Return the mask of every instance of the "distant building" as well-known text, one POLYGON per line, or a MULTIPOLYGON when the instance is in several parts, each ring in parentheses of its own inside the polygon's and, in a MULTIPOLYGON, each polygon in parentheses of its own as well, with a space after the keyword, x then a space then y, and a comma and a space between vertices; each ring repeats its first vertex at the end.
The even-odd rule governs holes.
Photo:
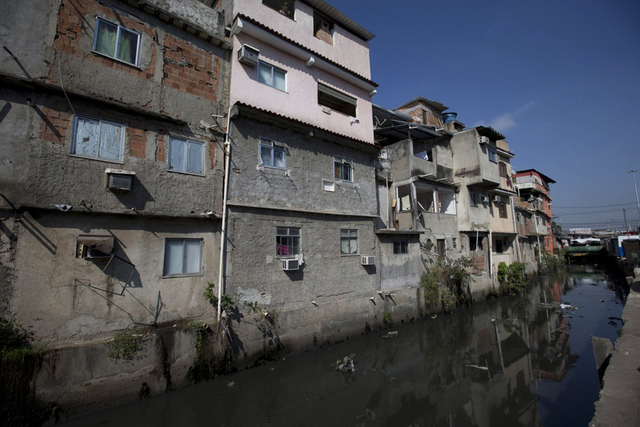
POLYGON ((552 254, 556 246, 556 244, 551 224, 553 218, 552 211, 552 200, 549 185, 556 182, 554 180, 534 169, 528 169, 517 172, 514 176, 514 182, 520 198, 520 203, 527 207, 532 212, 533 216, 535 234, 535 238, 539 240, 541 251, 552 254))

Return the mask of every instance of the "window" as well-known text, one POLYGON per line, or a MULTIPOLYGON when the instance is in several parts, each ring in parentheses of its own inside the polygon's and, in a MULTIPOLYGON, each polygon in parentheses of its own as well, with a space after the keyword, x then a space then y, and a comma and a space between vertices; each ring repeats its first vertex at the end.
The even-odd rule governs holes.
POLYGON ((507 166, 506 163, 502 162, 500 162, 499 165, 499 169, 500 177, 507 178, 508 178, 507 170, 507 166))
POLYGON ((202 251, 203 239, 165 239, 165 246, 163 276, 187 275, 194 274, 202 274, 202 251))
POLYGON ((438 190, 439 206, 439 212, 446 214, 455 215, 456 213, 455 193, 450 191, 438 190))
POLYGON ((357 100, 354 98, 320 83, 318 85, 318 104, 329 108, 332 110, 346 114, 353 117, 356 117, 357 100))
POLYGON ((504 249, 503 248, 503 241, 501 240, 496 240, 495 243, 495 252, 498 253, 503 253, 504 249))
POLYGON ((267 6, 273 9, 283 15, 291 19, 294 19, 295 5, 294 0, 263 0, 262 3, 267 6))
POLYGON ((516 213, 518 223, 522 225, 524 224, 523 217, 523 215, 519 212, 516 213))
POLYGON ((258 81, 267 85, 286 92, 286 71, 283 70, 261 61, 259 61, 258 66, 258 81))
POLYGON ((499 217, 502 218, 508 218, 507 214, 507 210, 506 205, 504 202, 500 202, 498 205, 499 217))
POLYGON ((172 171, 202 175, 204 172, 204 144, 200 142, 171 137, 169 147, 169 157, 168 170, 172 171))
POLYGON ((323 16, 319 15, 318 13, 314 13, 314 36, 319 39, 333 46, 333 23, 329 20, 323 16))
POLYGON ((483 245, 482 243, 483 239, 482 237, 470 236, 469 239, 469 249, 470 251, 483 250, 483 245))
POLYGON ((446 244, 445 239, 437 239, 436 244, 436 250, 439 255, 444 256, 446 253, 446 244))
POLYGON ((291 256, 300 254, 300 229, 292 227, 276 227, 276 252, 278 256, 291 256))
POLYGON ((275 145, 274 141, 268 139, 260 138, 260 145, 259 160, 262 165, 269 167, 285 169, 286 165, 286 157, 285 148, 275 145))
POLYGON ((469 193, 470 201, 470 205, 474 207, 477 207, 477 193, 474 191, 470 190, 469 193))
POLYGON ((341 254, 358 254, 358 230, 341 229, 340 234, 341 254))
POLYGON ((489 160, 494 163, 496 163, 497 162, 496 157, 496 150, 494 147, 488 146, 487 145, 488 156, 489 160))
POLYGON ((97 18, 93 51, 117 60, 136 66, 138 66, 140 41, 140 34, 104 20, 100 18, 97 18))
POLYGON ((75 116, 75 120, 73 140, 71 149, 71 153, 81 156, 96 158, 118 162, 122 161, 122 157, 124 138, 124 126, 99 120, 79 117, 75 116))
POLYGON ((396 254, 407 254, 408 252, 408 241, 400 241, 398 242, 393 242, 393 253, 396 254))
POLYGON ((353 173, 352 175, 353 169, 352 163, 350 160, 338 157, 334 157, 334 175, 336 179, 344 181, 348 181, 353 182, 353 173))

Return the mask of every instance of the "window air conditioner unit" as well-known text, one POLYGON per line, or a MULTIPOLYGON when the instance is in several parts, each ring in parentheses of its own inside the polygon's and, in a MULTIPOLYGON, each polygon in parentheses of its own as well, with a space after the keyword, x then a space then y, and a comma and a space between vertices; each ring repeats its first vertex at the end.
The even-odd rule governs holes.
POLYGON ((104 171, 107 175, 107 188, 113 191, 131 191, 133 186, 133 182, 135 177, 135 172, 126 171, 117 169, 108 168, 104 171))
POLYGON ((489 138, 485 136, 481 136, 480 139, 480 144, 488 144, 490 142, 489 138))
POLYGON ((290 271, 299 270, 300 266, 300 261, 296 259, 286 259, 281 261, 284 263, 282 269, 285 271, 290 271))
POLYGON ((259 58, 259 50, 248 45, 244 44, 238 51, 238 61, 249 66, 253 67, 257 66, 259 58))
POLYGON ((81 235, 77 237, 76 258, 93 259, 99 259, 110 258, 113 251, 114 243, 115 240, 114 236, 86 235, 81 235))
POLYGON ((481 196, 481 198, 480 199, 482 203, 487 203, 489 202, 489 198, 486 196, 481 196))
POLYGON ((375 264, 375 256, 361 256, 361 265, 365 265, 366 266, 375 264))
POLYGON ((502 201, 501 196, 497 195, 496 195, 494 196, 493 197, 493 201, 497 203, 502 201))

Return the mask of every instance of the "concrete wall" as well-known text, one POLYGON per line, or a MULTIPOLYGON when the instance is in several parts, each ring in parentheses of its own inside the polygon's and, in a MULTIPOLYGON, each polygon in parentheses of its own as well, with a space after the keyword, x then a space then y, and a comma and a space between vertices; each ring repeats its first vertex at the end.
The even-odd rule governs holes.
POLYGON ((424 268, 420 260, 421 254, 419 235, 385 234, 378 234, 379 244, 380 264, 380 286, 382 290, 394 290, 411 286, 415 287, 419 285, 424 268), (394 254, 394 242, 404 242, 408 242, 408 250, 407 254, 394 254))
POLYGON ((208 219, 173 219, 170 224, 166 220, 137 218, 135 214, 122 216, 96 215, 68 212, 50 213, 46 211, 33 210, 23 214, 16 229, 14 286, 11 310, 21 324, 32 327, 38 340, 47 340, 49 345, 103 336, 113 331, 125 329, 135 324, 153 324, 188 318, 201 318, 212 314, 212 309, 201 295, 208 281, 215 281, 219 251, 219 221, 208 219), (181 277, 163 278, 165 238, 203 238, 202 273, 181 277), (114 258, 107 266, 108 260, 89 260, 75 257, 77 236, 88 235, 111 235, 115 237, 114 258))
MULTIPOLYGON (((258 68, 238 62, 236 56, 232 62, 231 103, 239 101, 279 114, 308 123, 314 126, 367 142, 373 143, 373 134, 371 98, 368 92, 316 67, 306 67, 305 62, 248 35, 242 33, 233 38, 233 53, 237 52, 243 44, 248 44, 260 50, 260 58, 265 62, 286 71, 287 90, 283 91, 258 82, 258 68), (335 89, 357 100, 357 122, 353 122, 348 115, 332 110, 329 114, 323 111, 323 106, 317 103, 319 82, 335 89)), ((259 5, 265 9, 272 10, 265 6, 259 5)))
POLYGON ((366 78, 370 79, 369 50, 368 43, 338 25, 334 25, 333 45, 329 45, 324 41, 314 36, 313 8, 301 1, 290 1, 295 9, 293 20, 262 4, 262 0, 235 0, 233 14, 234 18, 238 13, 251 17, 259 22, 304 46, 324 56, 366 78))
POLYGON ((488 157, 486 145, 479 145, 480 137, 476 129, 472 128, 455 134, 451 140, 451 145, 453 157, 453 164, 456 180, 461 179, 465 185, 470 185, 486 183, 494 183, 499 186, 500 181, 498 164, 490 161, 488 157))
POLYGON ((241 112, 241 116, 234 118, 232 122, 231 138, 232 142, 232 172, 230 178, 229 201, 237 203, 250 204, 256 206, 306 210, 356 215, 377 215, 377 201, 375 183, 375 164, 377 152, 373 151, 365 151, 321 139, 317 134, 310 138, 308 133, 303 135, 302 130, 287 130, 282 127, 291 125, 264 115, 251 116, 241 112), (286 170, 259 166, 259 137, 271 139, 286 147, 286 170), (336 180, 334 174, 334 156, 351 159, 353 167, 353 182, 336 180), (334 191, 324 191, 323 180, 334 184, 334 191))

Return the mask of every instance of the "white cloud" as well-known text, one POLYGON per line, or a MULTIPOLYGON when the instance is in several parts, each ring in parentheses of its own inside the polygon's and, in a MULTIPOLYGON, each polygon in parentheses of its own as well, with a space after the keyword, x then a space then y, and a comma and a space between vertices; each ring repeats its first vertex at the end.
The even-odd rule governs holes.
MULTIPOLYGON (((534 104, 533 102, 529 102, 514 112, 506 112, 496 117, 488 123, 489 125, 499 131, 504 132, 510 129, 516 128, 518 124, 516 118, 531 108, 534 104)), ((484 124, 484 120, 479 121, 484 124)))

